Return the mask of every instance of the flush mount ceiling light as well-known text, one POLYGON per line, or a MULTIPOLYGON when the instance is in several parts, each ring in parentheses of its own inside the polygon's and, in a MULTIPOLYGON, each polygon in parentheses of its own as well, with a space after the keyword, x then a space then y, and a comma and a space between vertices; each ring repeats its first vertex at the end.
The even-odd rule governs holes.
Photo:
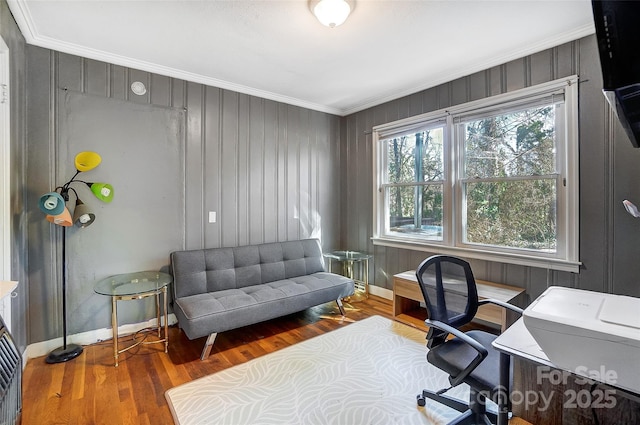
POLYGON ((347 0, 316 0, 310 2, 310 8, 318 20, 324 25, 333 28, 340 25, 345 22, 351 11, 352 7, 347 0))

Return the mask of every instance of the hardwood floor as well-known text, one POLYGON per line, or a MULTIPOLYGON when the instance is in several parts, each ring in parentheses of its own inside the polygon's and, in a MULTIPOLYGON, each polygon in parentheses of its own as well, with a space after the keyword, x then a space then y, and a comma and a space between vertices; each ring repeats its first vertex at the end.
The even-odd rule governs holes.
POLYGON ((170 388, 216 372, 336 329, 372 315, 380 315, 391 319, 391 301, 372 296, 367 300, 355 303, 346 303, 347 317, 343 320, 335 303, 324 304, 289 316, 219 334, 209 358, 202 362, 199 358, 205 338, 190 341, 175 325, 169 329, 169 353, 163 353, 163 343, 141 346, 120 355, 119 367, 113 367, 113 348, 111 340, 85 347, 83 354, 70 362, 51 365, 45 363, 44 357, 29 360, 23 375, 23 425, 99 425, 172 425, 173 420, 163 393, 170 388))

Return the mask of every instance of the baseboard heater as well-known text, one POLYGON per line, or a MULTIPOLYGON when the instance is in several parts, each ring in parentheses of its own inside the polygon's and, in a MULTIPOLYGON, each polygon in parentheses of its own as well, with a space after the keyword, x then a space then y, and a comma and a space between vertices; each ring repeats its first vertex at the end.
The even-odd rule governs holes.
POLYGON ((22 384, 22 358, 11 336, 2 319, 0 317, 0 425, 17 425, 21 423, 22 400, 21 388, 22 384))

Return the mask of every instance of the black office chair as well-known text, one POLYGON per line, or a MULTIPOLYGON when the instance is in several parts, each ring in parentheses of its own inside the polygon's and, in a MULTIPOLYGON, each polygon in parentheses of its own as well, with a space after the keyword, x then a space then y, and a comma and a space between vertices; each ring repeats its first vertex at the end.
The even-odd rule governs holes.
MULTIPOLYGON (((448 424, 487 424, 496 423, 497 415, 487 411, 485 404, 487 397, 497 403, 505 417, 510 407, 508 401, 508 389, 500 386, 500 354, 490 345, 496 336, 491 333, 479 330, 462 331, 458 329, 472 321, 480 304, 493 303, 521 314, 522 309, 501 301, 486 299, 479 302, 477 292, 476 283, 469 263, 459 258, 442 255, 435 255, 422 262, 415 273, 426 303, 428 318, 425 322, 430 328, 427 336, 428 362, 449 374, 450 387, 436 391, 424 390, 417 398, 418 405, 425 406, 426 397, 464 413, 448 424), (470 386, 470 399, 468 404, 444 394, 446 391, 464 382, 470 386)), ((503 362, 503 367, 509 363, 503 362)))

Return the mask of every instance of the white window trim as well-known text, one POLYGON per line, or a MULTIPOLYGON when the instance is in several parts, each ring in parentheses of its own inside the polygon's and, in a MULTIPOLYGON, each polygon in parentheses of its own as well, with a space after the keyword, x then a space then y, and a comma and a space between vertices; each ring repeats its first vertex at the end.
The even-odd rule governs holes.
POLYGON ((0 248, 0 281, 5 280, 10 280, 11 274, 10 215, 10 185, 11 171, 10 162, 10 120, 9 53, 8 46, 0 36, 0 165, 0 248))
MULTIPOLYGON (((372 241, 374 245, 461 256, 469 258, 578 273, 581 265, 579 258, 579 173, 578 139, 578 75, 569 77, 447 108, 373 127, 373 169, 375 174, 373 180, 373 234, 372 241), (564 124, 567 151, 563 157, 561 181, 566 181, 566 186, 559 186, 558 197, 564 200, 558 204, 566 206, 566 211, 558 211, 558 219, 563 221, 564 234, 562 238, 567 244, 563 258, 537 253, 503 251, 499 248, 488 252, 485 247, 455 246, 454 235, 444 236, 442 241, 420 241, 391 237, 383 233, 384 198, 379 190, 383 182, 383 166, 379 143, 391 134, 411 129, 423 123, 447 116, 449 128, 453 128, 451 116, 489 107, 493 105, 504 104, 559 90, 565 89, 565 109, 568 121, 564 124)), ((443 206, 443 226, 456 232, 462 230, 452 228, 461 226, 460 222, 450 223, 457 198, 454 193, 454 188, 445 185, 445 202, 443 206)), ((454 144, 454 151, 445 148, 445 173, 451 165, 451 153, 459 158, 454 144)))

